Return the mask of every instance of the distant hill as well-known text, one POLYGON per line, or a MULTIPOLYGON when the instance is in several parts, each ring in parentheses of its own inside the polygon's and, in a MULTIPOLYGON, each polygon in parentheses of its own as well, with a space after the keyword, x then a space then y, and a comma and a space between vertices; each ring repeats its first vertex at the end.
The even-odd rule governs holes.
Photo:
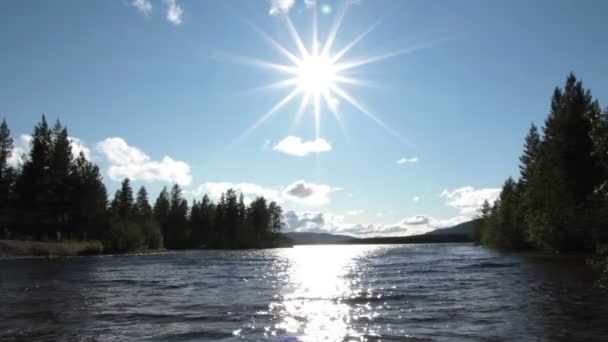
POLYGON ((296 232, 290 232, 282 234, 292 240, 295 245, 312 244, 323 244, 342 243, 346 241, 355 240, 356 238, 346 235, 341 235, 325 233, 296 232))
POLYGON ((476 219, 471 221, 466 222, 447 228, 443 228, 435 230, 423 235, 443 235, 452 234, 467 235, 472 236, 476 225, 480 219, 476 219))
POLYGON ((282 234, 293 241, 294 245, 323 244, 391 244, 414 243, 438 243, 461 242, 472 242, 474 229, 478 219, 456 225, 452 227, 438 229, 429 233, 417 235, 390 237, 357 238, 346 235, 338 235, 326 233, 292 232, 282 234))

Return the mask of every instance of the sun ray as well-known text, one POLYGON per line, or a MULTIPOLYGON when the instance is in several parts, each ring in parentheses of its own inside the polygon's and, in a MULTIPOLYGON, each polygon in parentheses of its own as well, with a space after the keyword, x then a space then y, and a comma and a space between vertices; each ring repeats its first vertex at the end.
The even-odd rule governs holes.
POLYGON ((332 62, 335 63, 337 62, 355 46, 366 36, 373 31, 378 24, 377 22, 365 31, 361 33, 354 39, 350 42, 343 48, 332 57, 332 62))
POLYGON ((299 123, 302 117, 302 115, 304 111, 308 105, 310 100, 311 94, 310 92, 306 92, 302 98, 302 100, 297 111, 291 126, 290 131, 294 131, 293 130, 299 123))
POLYGON ((268 85, 263 86, 254 88, 254 90, 262 90, 277 89, 281 89, 286 88, 290 86, 295 86, 298 84, 298 80, 296 77, 292 77, 294 78, 291 78, 272 83, 268 85))
POLYGON ((333 47, 347 11, 354 0, 344 0, 337 14, 322 45, 319 39, 318 14, 315 2, 309 8, 312 12, 312 29, 310 35, 310 45, 305 45, 301 36, 287 12, 283 11, 280 16, 296 49, 289 49, 274 39, 255 25, 249 25, 275 49, 288 60, 288 64, 284 64, 249 58, 239 58, 239 60, 256 66, 273 70, 286 77, 284 79, 256 89, 280 89, 294 87, 290 92, 239 136, 238 141, 250 134, 283 108, 297 96, 302 96, 291 125, 290 132, 300 121, 309 108, 314 121, 314 133, 317 139, 321 136, 321 121, 326 109, 334 116, 345 136, 347 136, 342 117, 343 113, 342 106, 338 111, 338 103, 342 100, 366 116, 391 135, 403 142, 407 143, 399 134, 371 112, 342 86, 373 86, 367 81, 351 76, 356 73, 353 69, 413 52, 431 46, 435 42, 430 42, 366 58, 342 61, 348 53, 378 26, 379 21, 357 35, 336 53, 332 53, 333 47))
POLYGON ((380 55, 374 56, 360 60, 349 62, 340 63, 335 65, 337 71, 343 71, 351 69, 369 64, 374 63, 398 56, 412 53, 421 49, 427 48, 433 44, 432 42, 417 45, 409 48, 395 51, 380 55))
POLYGON ((267 112, 261 117, 251 126, 240 135, 235 141, 240 141, 253 132, 263 123, 279 110, 293 99, 297 95, 301 92, 301 88, 298 87, 294 89, 280 101, 276 104, 267 112))
POLYGON ((320 109, 321 101, 321 95, 319 92, 315 92, 317 93, 314 93, 314 109, 315 129, 315 136, 316 138, 320 138, 320 123, 321 107, 320 109))
POLYGON ((312 55, 317 57, 318 53, 318 29, 317 16, 316 1, 312 6, 312 37, 312 55))
POLYGON ((334 42, 343 20, 346 14, 348 8, 351 2, 347 0, 343 2, 333 23, 327 38, 320 55, 325 57, 329 55, 334 42))
POLYGON ((364 114, 373 121, 381 127, 386 131, 403 142, 403 138, 395 131, 388 126, 380 119, 369 111, 361 104, 340 87, 335 85, 331 88, 335 93, 348 102, 354 107, 364 114))
POLYGON ((336 102, 337 100, 332 97, 329 90, 323 93, 323 97, 325 101, 327 106, 334 117, 338 123, 339 126, 344 136, 347 136, 345 127, 342 119, 339 112, 338 111, 337 106, 338 106, 336 102))
POLYGON ((304 44, 301 38, 292 21, 287 13, 283 13, 282 17, 285 23, 292 38, 296 44, 297 47, 300 52, 302 60, 309 57, 309 53, 304 44))
POLYGON ((289 73, 287 74, 295 75, 299 72, 299 68, 294 65, 288 65, 277 63, 270 62, 254 58, 239 56, 228 53, 223 52, 219 51, 221 52, 216 52, 216 55, 222 55, 226 59, 233 60, 238 62, 255 66, 279 72, 289 73))
POLYGON ((301 59, 296 56, 292 53, 261 29, 252 23, 248 23, 251 28, 255 31, 270 44, 279 52, 285 56, 293 63, 297 65, 301 63, 301 59))
POLYGON ((364 81, 350 77, 337 75, 339 76, 335 76, 335 82, 340 83, 350 84, 353 85, 370 87, 372 86, 368 81, 364 81))

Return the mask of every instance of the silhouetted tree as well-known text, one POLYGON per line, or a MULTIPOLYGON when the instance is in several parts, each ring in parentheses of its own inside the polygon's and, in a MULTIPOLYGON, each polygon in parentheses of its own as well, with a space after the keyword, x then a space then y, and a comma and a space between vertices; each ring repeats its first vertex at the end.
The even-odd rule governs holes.
POLYGON ((136 199, 134 207, 134 216, 139 219, 148 219, 152 218, 152 209, 149 203, 148 193, 145 187, 141 186, 137 193, 136 199))
POLYGON ((48 126, 45 116, 43 114, 41 120, 35 127, 31 138, 29 154, 24 160, 21 172, 17 179, 16 188, 16 192, 18 204, 17 220, 20 224, 22 234, 32 236, 36 238, 51 237, 53 234, 51 224, 54 220, 53 214, 50 207, 51 201, 50 191, 51 187, 51 169, 52 133, 48 126))
POLYGON ((9 158, 11 157, 13 153, 14 143, 6 120, 3 120, 0 126, 0 234, 6 237, 10 237, 9 231, 13 223, 14 209, 13 202, 14 198, 13 190, 15 178, 15 171, 8 163, 9 158))
POLYGON ((82 151, 79 155, 75 160, 71 168, 71 186, 73 190, 73 196, 71 196, 70 211, 70 221, 73 228, 72 231, 76 236, 84 239, 91 238, 101 239, 108 222, 106 211, 107 205, 107 194, 101 173, 98 167, 88 160, 82 151))

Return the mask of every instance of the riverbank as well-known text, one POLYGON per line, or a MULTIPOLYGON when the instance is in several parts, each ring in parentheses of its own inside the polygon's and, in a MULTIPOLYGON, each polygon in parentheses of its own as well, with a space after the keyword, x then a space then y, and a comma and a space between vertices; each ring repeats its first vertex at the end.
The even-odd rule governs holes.
POLYGON ((100 242, 95 240, 89 241, 69 241, 55 242, 33 241, 11 240, 0 240, 0 259, 30 258, 41 257, 55 257, 72 256, 97 255, 103 253, 103 246, 100 242))

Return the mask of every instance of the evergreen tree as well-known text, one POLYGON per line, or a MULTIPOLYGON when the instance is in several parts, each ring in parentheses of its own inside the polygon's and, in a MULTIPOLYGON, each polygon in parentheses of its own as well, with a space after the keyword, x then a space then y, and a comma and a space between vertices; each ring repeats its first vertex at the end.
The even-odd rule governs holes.
POLYGON ((526 135, 524 146, 524 150, 523 154, 520 158, 521 163, 519 168, 521 173, 520 180, 520 184, 525 185, 531 177, 533 169, 538 159, 541 142, 537 127, 532 123, 527 136, 526 135))
POLYGON ((9 159, 12 155, 14 146, 14 142, 11 136, 11 132, 5 119, 4 118, 0 126, 0 177, 2 176, 5 170, 9 167, 8 162, 9 159))
POLYGON ((121 188, 115 192, 115 196, 112 207, 113 207, 114 213, 118 220, 122 220, 126 221, 133 218, 134 210, 134 205, 133 190, 131 186, 129 178, 125 178, 121 184, 121 188))
POLYGON ((71 177, 70 173, 72 168, 73 156, 67 130, 58 119, 51 132, 52 143, 50 153, 50 165, 49 204, 53 217, 53 224, 58 236, 61 236, 61 232, 66 230, 68 222, 68 214, 71 202, 71 196, 75 195, 74 191, 70 183, 71 177))
POLYGON ((134 207, 134 217, 141 219, 148 219, 152 218, 152 209, 149 203, 148 193, 145 187, 141 186, 137 193, 136 199, 134 207))
POLYGON ((526 191, 526 202, 529 207, 526 216, 529 240, 540 248, 559 251, 578 250, 591 248, 591 232, 579 219, 584 213, 580 211, 600 181, 597 164, 593 154, 592 123, 593 100, 589 91, 584 89, 581 82, 576 80, 574 75, 570 73, 563 90, 556 88, 553 95, 550 114, 545 123, 544 132, 544 139, 540 147, 539 157, 526 191))
POLYGON ((52 146, 52 133, 48 126, 45 116, 42 115, 41 121, 35 126, 30 144, 30 150, 28 155, 23 162, 22 170, 17 180, 16 187, 16 193, 18 204, 18 216, 17 221, 20 223, 22 235, 31 236, 37 238, 50 237, 55 234, 51 230, 51 224, 54 220, 50 206, 51 202, 50 189, 51 180, 50 173, 51 166, 50 161, 52 146))
POLYGON ((280 233, 284 224, 283 217, 282 208, 275 203, 277 202, 271 201, 268 207, 270 214, 271 223, 270 224, 272 233, 280 233))
POLYGON ((0 234, 6 237, 10 236, 9 230, 13 222, 14 211, 13 202, 13 189, 15 177, 15 173, 13 168, 8 163, 9 158, 12 156, 14 145, 10 130, 5 119, 0 126, 0 234))
POLYGON ((79 228, 73 232, 81 239, 93 238, 101 239, 104 229, 108 224, 106 215, 107 199, 107 194, 101 173, 98 167, 86 159, 85 154, 81 152, 72 165, 71 177, 74 194, 71 198, 70 213, 71 226, 79 228))
POLYGON ((167 244, 169 227, 168 228, 170 206, 169 194, 167 188, 164 186, 156 200, 153 211, 156 219, 159 223, 161 228, 162 235, 164 243, 167 244))
POLYGON ((190 231, 188 221, 188 206, 187 201, 183 198, 182 191, 178 184, 176 184, 171 188, 170 201, 170 206, 167 225, 167 238, 165 242, 168 248, 183 248, 188 247, 188 240, 190 236, 190 231))

